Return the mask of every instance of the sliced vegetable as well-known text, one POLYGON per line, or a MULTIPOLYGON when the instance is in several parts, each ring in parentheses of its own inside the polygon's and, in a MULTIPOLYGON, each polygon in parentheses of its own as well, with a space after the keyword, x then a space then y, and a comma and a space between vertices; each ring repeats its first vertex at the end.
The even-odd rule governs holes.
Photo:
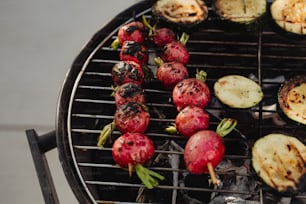
POLYGON ((289 118, 295 121, 303 124, 306 125, 306 75, 298 75, 293 77, 284 83, 280 89, 278 95, 278 100, 280 107, 285 115, 289 118))
POLYGON ((222 17, 223 18, 230 21, 238 23, 248 23, 252 22, 263 15, 266 11, 266 0, 215 0, 215 4, 214 4, 216 11, 216 13, 222 17))
POLYGON ((217 98, 224 104, 230 107, 235 108, 249 108, 254 106, 258 104, 262 99, 264 95, 261 88, 257 83, 250 79, 243 76, 237 75, 228 75, 218 79, 214 85, 214 91, 217 98))
POLYGON ((289 32, 302 35, 306 35, 306 1, 304 0, 274 0, 270 8, 272 17, 279 26, 283 29, 289 32))
POLYGON ((208 15, 208 9, 203 0, 187 0, 189 1, 183 0, 158 0, 152 7, 152 11, 154 16, 158 19, 168 22, 176 24, 187 27, 191 27, 205 21, 208 15))
POLYGON ((265 136, 257 140, 254 145, 252 149, 252 164, 256 172, 261 179, 268 185, 274 189, 278 191, 283 192, 290 190, 297 190, 299 185, 302 181, 306 174, 306 147, 304 144, 294 137, 282 134, 273 133, 265 136))

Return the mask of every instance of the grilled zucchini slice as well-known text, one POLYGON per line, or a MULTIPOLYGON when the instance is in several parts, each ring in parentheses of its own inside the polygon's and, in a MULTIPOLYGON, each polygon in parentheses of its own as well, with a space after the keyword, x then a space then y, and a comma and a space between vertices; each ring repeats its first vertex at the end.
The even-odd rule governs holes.
POLYGON ((261 88, 257 83, 250 79, 246 77, 239 75, 228 75, 223 77, 222 77, 217 80, 214 85, 214 92, 216 97, 224 104, 230 107, 235 108, 249 108, 254 106, 258 104, 262 99, 264 95, 261 88))
POLYGON ((283 29, 289 32, 301 35, 306 35, 306 1, 304 0, 275 0, 272 4, 270 8, 271 13, 272 17, 276 23, 278 25, 283 29))
POLYGON ((267 185, 280 192, 295 191, 299 189, 303 183, 306 173, 306 146, 300 141, 296 138, 291 136, 286 135, 277 133, 272 133, 261 138, 257 140, 252 148, 252 164, 254 169, 258 175, 267 185))
POLYGON ((206 20, 206 19, 208 15, 208 9, 204 1, 200 0, 187 0, 189 1, 183 0, 159 0, 155 2, 155 3, 152 7, 152 12, 155 17, 156 18, 167 22, 185 27, 192 27, 201 23, 206 20))
POLYGON ((292 120, 302 124, 306 125, 306 75, 298 75, 291 78, 284 83, 281 87, 278 93, 278 100, 280 107, 285 115, 292 120))
POLYGON ((215 2, 214 6, 217 14, 223 18, 230 21, 238 23, 250 23, 254 21, 263 15, 266 11, 266 4, 267 6, 266 0, 215 0, 215 2))

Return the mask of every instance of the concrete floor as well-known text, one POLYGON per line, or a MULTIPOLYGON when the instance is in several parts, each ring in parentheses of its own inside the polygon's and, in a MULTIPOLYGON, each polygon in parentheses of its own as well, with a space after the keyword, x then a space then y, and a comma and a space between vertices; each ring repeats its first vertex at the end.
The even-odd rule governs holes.
MULTIPOLYGON (((34 128, 41 135, 55 128, 55 116, 58 96, 66 73, 74 59, 80 51, 82 47, 92 36, 95 32, 108 22, 117 14, 129 6, 137 2, 136 0, 114 0, 110 1, 102 0, 93 0, 89 1, 73 0, 60 1, 60 0, 47 1, 29 0, 25 1, 3 0, 0 3, 0 71, 0 94, 1 98, 0 115, 0 160, 1 164, 0 177, 0 203, 6 204, 27 203, 44 203, 24 130, 34 128)), ((58 159, 57 149, 55 149, 47 153, 48 162, 51 169, 58 194, 61 203, 78 203, 67 183, 58 159)))

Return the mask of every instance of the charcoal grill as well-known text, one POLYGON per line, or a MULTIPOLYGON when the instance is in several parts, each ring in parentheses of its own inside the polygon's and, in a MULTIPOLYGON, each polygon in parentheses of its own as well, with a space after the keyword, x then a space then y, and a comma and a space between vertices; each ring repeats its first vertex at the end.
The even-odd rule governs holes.
MULTIPOLYGON (((264 93, 264 100, 255 108, 239 110, 230 108, 220 104, 213 94, 211 102, 206 109, 211 117, 211 129, 215 128, 222 118, 227 117, 237 118, 239 124, 235 130, 225 138, 226 153, 221 166, 217 167, 216 173, 223 185, 215 189, 209 182, 209 175, 191 175, 185 170, 182 158, 185 139, 178 135, 169 135, 162 130, 173 122, 177 113, 171 101, 171 92, 165 91, 156 79, 146 80, 144 87, 151 116, 150 124, 146 134, 152 138, 157 149, 149 168, 167 177, 153 190, 146 190, 136 176, 129 177, 127 172, 115 165, 111 155, 111 142, 101 149, 96 146, 97 138, 102 128, 113 120, 115 105, 112 96, 112 81, 110 73, 112 66, 119 61, 119 52, 111 49, 110 44, 116 37, 118 29, 124 24, 145 15, 147 19, 152 19, 151 6, 154 1, 141 1, 119 14, 108 24, 96 33, 76 58, 64 82, 58 103, 56 130, 39 137, 34 130, 26 130, 36 168, 46 203, 59 203, 44 155, 45 152, 57 147, 65 175, 79 203, 216 203, 219 198, 225 203, 239 203, 243 198, 245 203, 275 203, 287 200, 287 203, 306 203, 306 196, 303 190, 297 194, 278 194, 262 183, 250 166, 250 148, 255 140, 269 133, 282 132, 295 136, 305 143, 306 128, 287 119, 282 114, 277 105, 277 91, 283 82, 292 75, 306 72, 306 38, 282 31, 274 23, 268 13, 263 20, 263 24, 255 28, 233 25, 217 17, 208 1, 209 16, 206 22, 190 33, 190 39, 187 44, 191 57, 190 62, 187 66, 191 77, 195 75, 197 69, 206 71, 208 75, 207 83, 212 90, 213 83, 220 77, 229 74, 240 74, 251 78, 262 86, 264 93)), ((150 56, 148 67, 153 70, 157 68, 151 61, 158 51, 148 44, 150 56)), ((116 130, 112 135, 112 140, 121 134, 116 130)))

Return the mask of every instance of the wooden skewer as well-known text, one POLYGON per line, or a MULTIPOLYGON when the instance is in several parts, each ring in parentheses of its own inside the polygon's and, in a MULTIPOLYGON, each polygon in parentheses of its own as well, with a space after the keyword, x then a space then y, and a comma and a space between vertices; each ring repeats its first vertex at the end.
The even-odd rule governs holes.
POLYGON ((133 166, 131 163, 128 163, 128 168, 129 176, 131 177, 132 176, 133 166))
POLYGON ((216 175, 213 167, 211 163, 209 162, 207 165, 209 171, 210 177, 211 175, 212 183, 215 185, 217 185, 218 182, 217 181, 216 175))

